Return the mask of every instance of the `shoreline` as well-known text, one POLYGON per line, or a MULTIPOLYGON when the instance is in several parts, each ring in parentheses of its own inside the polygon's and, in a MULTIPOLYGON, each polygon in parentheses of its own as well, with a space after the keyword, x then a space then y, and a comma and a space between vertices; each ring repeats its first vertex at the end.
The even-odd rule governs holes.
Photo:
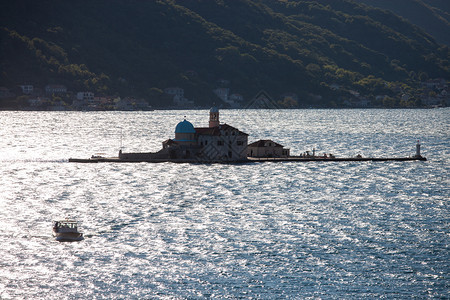
POLYGON ((404 157, 385 157, 387 158, 379 157, 341 157, 343 158, 336 157, 332 158, 314 157, 304 157, 290 156, 292 157, 280 158, 260 158, 250 157, 245 160, 226 162, 228 161, 217 161, 193 159, 137 159, 139 160, 122 159, 118 157, 96 157, 84 159, 80 158, 69 158, 69 162, 76 163, 140 163, 144 162, 151 163, 163 163, 167 162, 176 163, 189 163, 212 164, 242 164, 268 162, 316 162, 357 162, 378 161, 382 162, 393 161, 427 161, 427 158, 422 156, 404 157))

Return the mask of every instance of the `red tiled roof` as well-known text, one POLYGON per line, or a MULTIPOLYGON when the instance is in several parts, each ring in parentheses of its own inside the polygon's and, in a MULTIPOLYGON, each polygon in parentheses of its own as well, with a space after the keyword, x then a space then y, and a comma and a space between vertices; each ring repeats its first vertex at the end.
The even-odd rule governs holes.
POLYGON ((196 133, 200 135, 220 135, 220 132, 218 127, 213 127, 211 128, 207 127, 205 128, 195 128, 196 133))
POLYGON ((237 131, 241 134, 245 135, 249 135, 241 131, 234 127, 227 124, 222 124, 220 125, 215 127, 209 128, 211 127, 207 127, 195 128, 196 133, 202 135, 213 135, 217 136, 220 135, 220 130, 229 131, 237 131))
POLYGON ((269 143, 273 143, 273 146, 276 147, 284 147, 282 145, 272 141, 273 140, 260 140, 255 142, 254 142, 248 145, 248 147, 266 147, 266 143, 271 142, 269 143))

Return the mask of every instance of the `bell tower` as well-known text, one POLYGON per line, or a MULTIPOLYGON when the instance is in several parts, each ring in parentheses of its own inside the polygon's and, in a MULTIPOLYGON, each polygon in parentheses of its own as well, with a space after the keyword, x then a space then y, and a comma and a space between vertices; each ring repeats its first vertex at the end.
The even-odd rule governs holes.
POLYGON ((219 111, 216 107, 212 107, 210 110, 210 114, 209 125, 210 128, 216 127, 220 125, 219 120, 219 111))

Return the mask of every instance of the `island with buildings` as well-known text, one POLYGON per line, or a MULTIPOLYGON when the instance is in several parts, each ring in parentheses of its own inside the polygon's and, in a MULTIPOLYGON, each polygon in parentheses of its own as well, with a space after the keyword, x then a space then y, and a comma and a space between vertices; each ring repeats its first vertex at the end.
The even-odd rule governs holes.
POLYGON ((340 158, 330 154, 316 155, 315 150, 306 152, 298 156, 292 156, 289 149, 280 144, 268 139, 261 140, 248 144, 248 134, 228 124, 219 122, 219 110, 214 107, 209 110, 209 127, 196 127, 190 122, 185 119, 176 125, 174 138, 165 140, 162 144, 162 149, 156 152, 124 152, 120 149, 117 157, 111 157, 93 156, 87 159, 70 158, 69 162, 89 163, 108 162, 154 162, 207 163, 248 163, 252 162, 315 161, 393 161, 426 160, 420 153, 420 143, 416 144, 416 152, 414 156, 406 157, 385 158, 363 157, 359 155, 352 157, 340 158))

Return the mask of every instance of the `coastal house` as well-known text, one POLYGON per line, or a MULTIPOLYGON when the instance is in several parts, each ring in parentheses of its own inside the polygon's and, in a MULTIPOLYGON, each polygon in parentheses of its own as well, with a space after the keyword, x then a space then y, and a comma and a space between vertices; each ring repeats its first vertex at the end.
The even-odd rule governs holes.
POLYGON ((86 92, 78 92, 75 97, 73 101, 72 105, 75 109, 79 109, 88 110, 96 106, 96 102, 94 98, 94 93, 85 91, 86 92))
POLYGON ((53 95, 53 94, 57 95, 61 95, 67 93, 67 88, 63 85, 50 84, 45 87, 45 91, 47 95, 53 95))
POLYGON ((247 157, 270 158, 285 158, 290 156, 290 150, 279 144, 271 140, 260 140, 255 142, 248 145, 247 148, 247 157))
POLYGON ((243 96, 238 94, 231 94, 230 96, 230 88, 222 87, 214 90, 213 91, 217 96, 231 108, 238 108, 242 107, 243 96))
POLYGON ((94 93, 90 92, 78 92, 76 96, 76 99, 80 101, 83 101, 87 103, 92 103, 94 100, 94 93))
POLYGON ((34 88, 33 85, 21 85, 19 86, 21 89, 23 94, 29 95, 32 94, 34 88))
POLYGON ((169 95, 172 96, 172 100, 174 105, 180 107, 192 107, 194 104, 194 102, 189 100, 188 99, 184 97, 184 89, 177 87, 171 87, 164 89, 164 93, 169 95))

